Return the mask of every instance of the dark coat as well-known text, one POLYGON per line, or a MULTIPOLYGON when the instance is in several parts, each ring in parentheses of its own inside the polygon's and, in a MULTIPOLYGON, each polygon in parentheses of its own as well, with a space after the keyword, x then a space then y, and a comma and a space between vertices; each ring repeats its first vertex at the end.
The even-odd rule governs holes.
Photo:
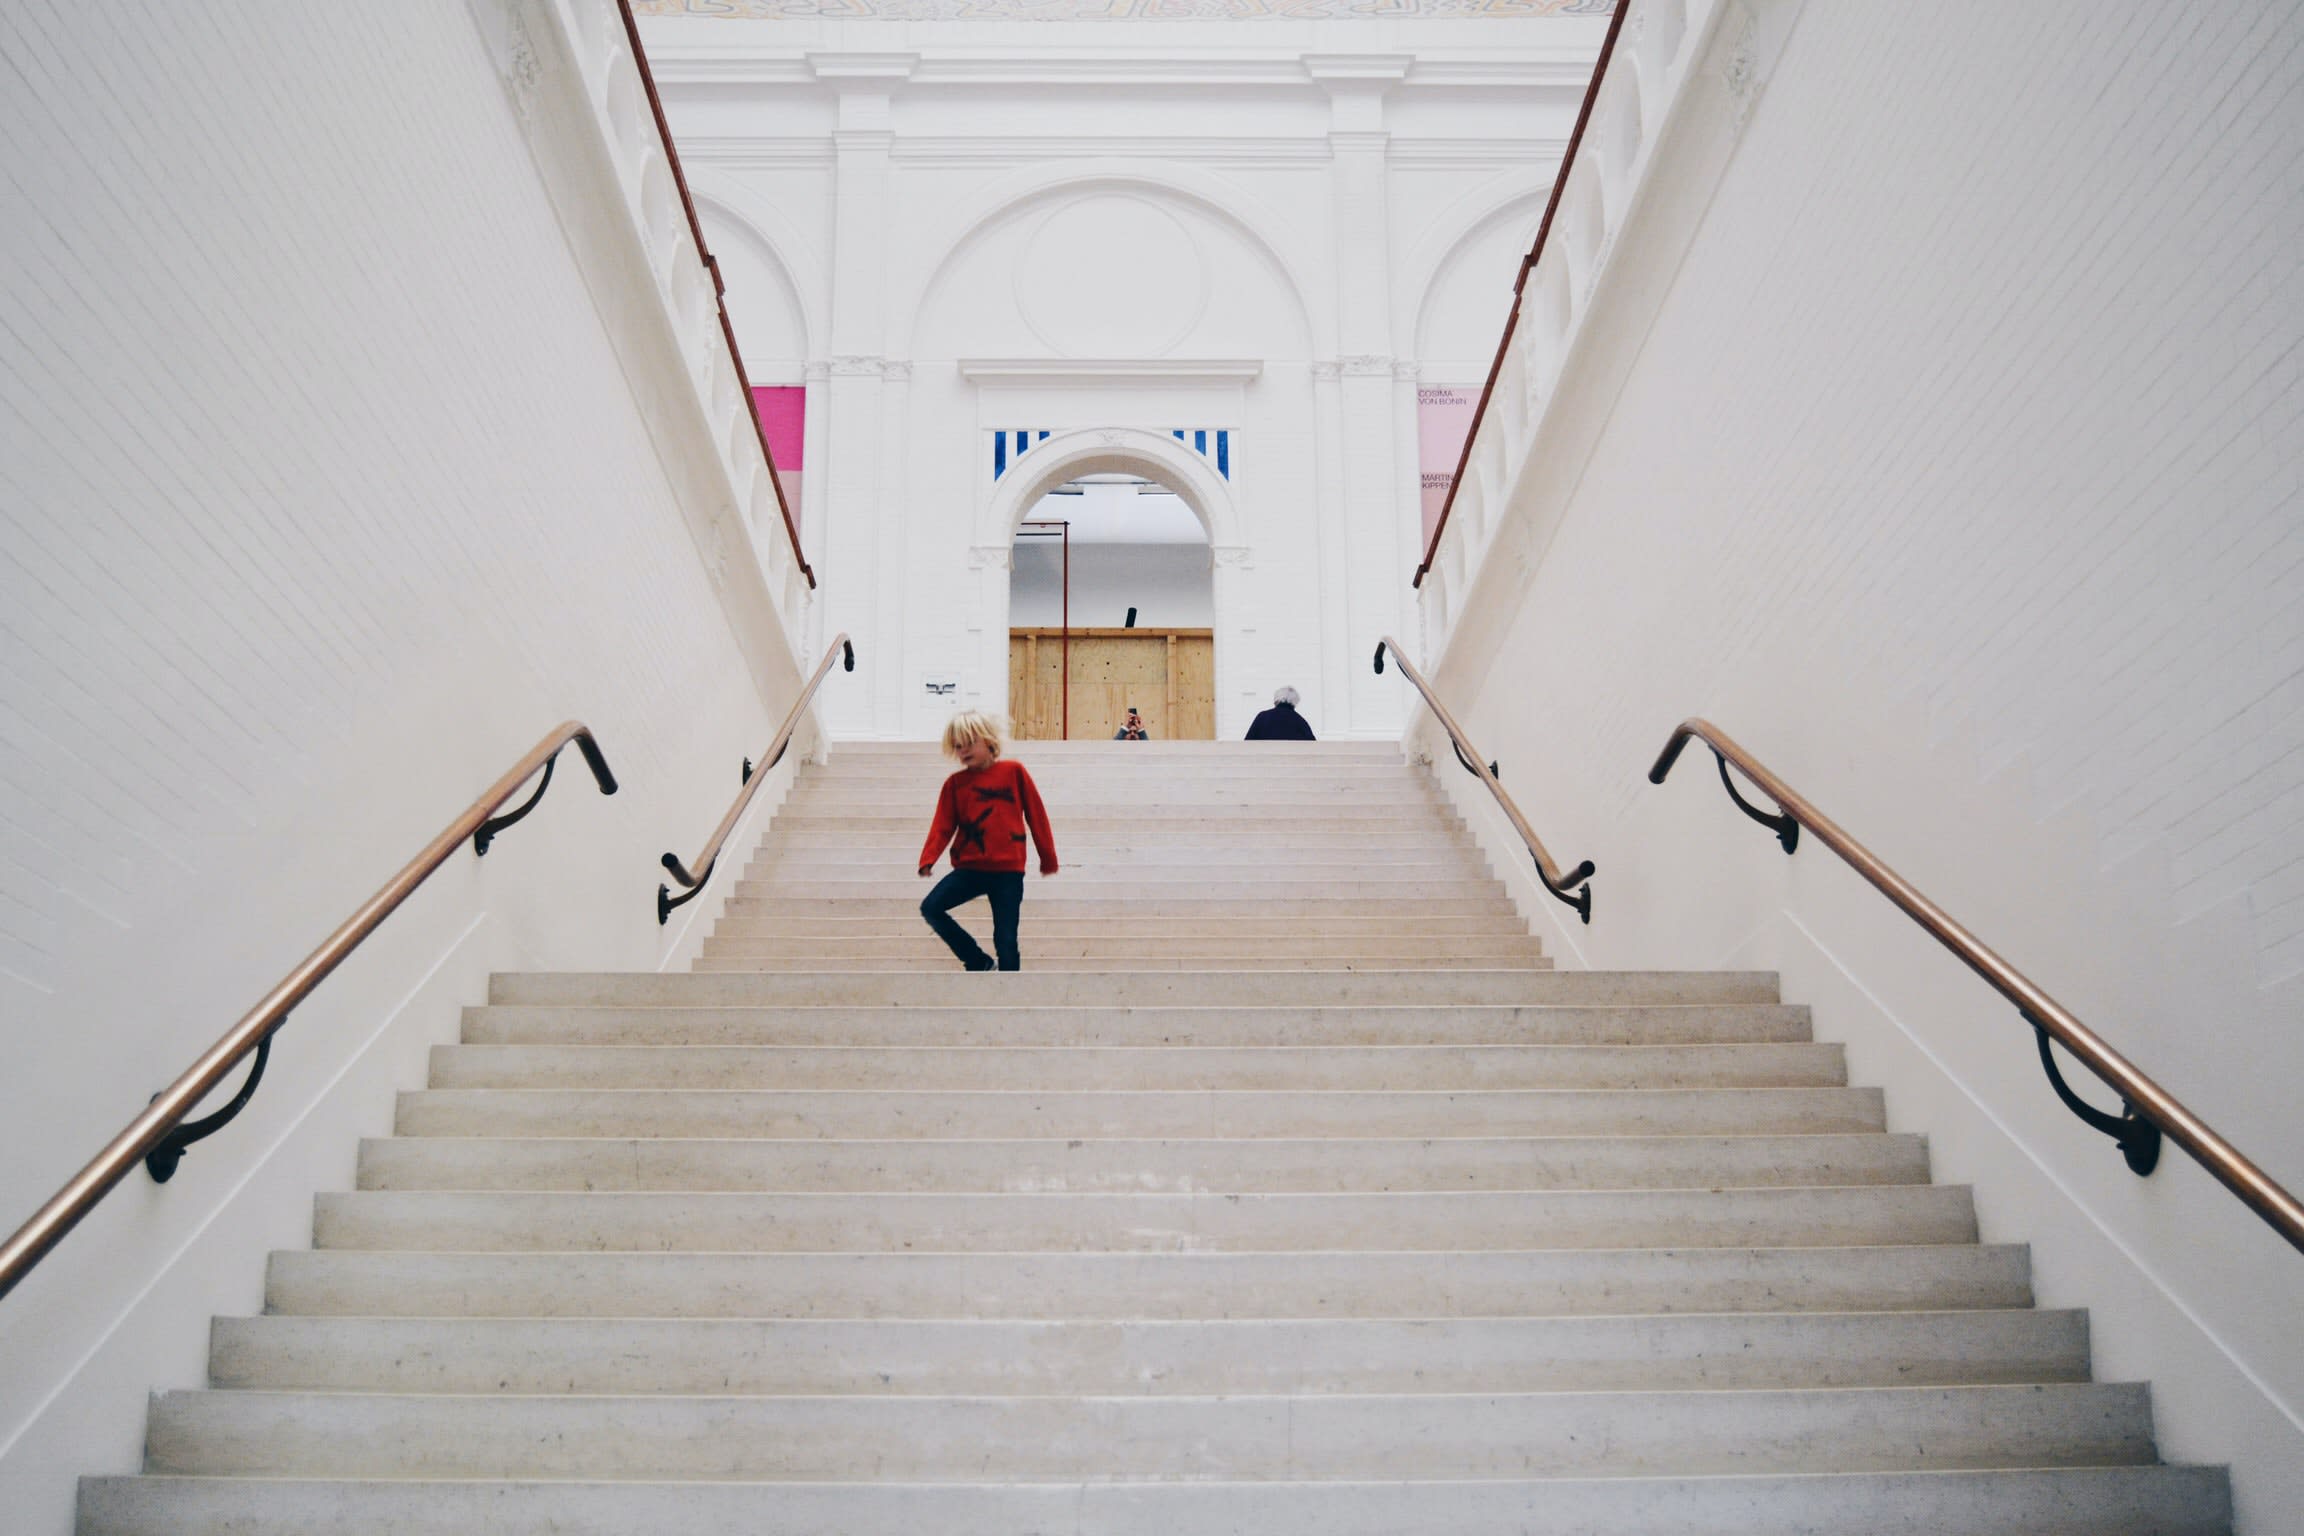
POLYGON ((1265 710, 1255 717, 1246 733, 1245 740, 1316 740, 1315 735, 1308 722, 1301 717, 1293 706, 1282 703, 1265 710))

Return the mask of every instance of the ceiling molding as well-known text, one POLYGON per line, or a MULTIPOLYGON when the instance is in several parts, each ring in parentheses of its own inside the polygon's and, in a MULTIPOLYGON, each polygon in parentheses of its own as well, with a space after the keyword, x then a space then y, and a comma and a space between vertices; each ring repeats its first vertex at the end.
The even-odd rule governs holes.
POLYGON ((955 366, 962 377, 976 383, 1009 384, 1244 384, 1260 375, 1264 366, 1262 359, 1216 359, 1154 358, 1150 359, 961 359, 955 366))
POLYGON ((837 85, 846 81, 880 81, 899 89, 906 84, 1012 86, 1049 85, 1268 85, 1323 92, 1329 83, 1382 82, 1397 91, 1524 89, 1555 90, 1580 98, 1594 63, 1593 51, 1547 48, 1422 54, 1405 63, 1393 52, 1357 55, 1264 49, 1011 49, 913 53, 839 54, 800 48, 708 48, 664 44, 650 49, 651 69, 660 87, 724 85, 837 85))

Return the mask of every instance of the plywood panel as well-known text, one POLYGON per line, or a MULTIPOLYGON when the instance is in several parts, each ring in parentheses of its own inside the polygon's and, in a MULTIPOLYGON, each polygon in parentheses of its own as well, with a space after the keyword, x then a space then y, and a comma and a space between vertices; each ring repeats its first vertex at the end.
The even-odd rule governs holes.
MULTIPOLYGON (((1205 629, 1081 628, 1070 632, 1070 734, 1073 739, 1110 739, 1131 705, 1139 709, 1154 740, 1209 739, 1213 736, 1212 635, 1205 629)), ((1035 628, 1011 631, 1011 709, 1017 739, 1052 739, 1064 731, 1063 644, 1061 631, 1035 628)))
POLYGON ((1177 712, 1175 735, 1177 739, 1214 739, 1214 706, 1213 639, 1209 634, 1179 634, 1174 649, 1177 669, 1174 684, 1177 712))

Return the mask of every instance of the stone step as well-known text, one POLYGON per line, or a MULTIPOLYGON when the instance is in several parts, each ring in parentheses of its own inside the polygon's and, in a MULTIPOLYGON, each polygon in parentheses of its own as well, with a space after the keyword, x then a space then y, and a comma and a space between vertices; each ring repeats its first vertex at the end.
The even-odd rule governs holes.
MULTIPOLYGON (((1037 777, 1122 777, 1192 781, 1230 774, 1311 782, 1364 779, 1412 779, 1429 783, 1434 777, 1429 765, 1410 762, 1395 749, 1392 754, 1305 754, 1282 758, 1250 751, 1194 751, 1185 743, 1168 743, 1170 750, 1155 752, 1053 750, 1055 743, 1015 745, 1002 756, 1025 767, 1037 777)), ((843 759, 829 764, 803 764, 799 776, 803 782, 834 783, 897 779, 923 779, 934 783, 962 769, 958 759, 940 753, 925 757, 888 757, 873 761, 843 759)))
POLYGON ((1976 1241, 1971 1194, 1965 1186, 1892 1186, 1694 1191, 1491 1191, 1222 1194, 360 1191, 316 1196, 315 1248, 421 1251, 974 1252, 1123 1251, 1470 1251, 1660 1247, 1835 1247, 1976 1241))
POLYGON ((573 1090, 410 1090, 399 1095, 396 1133, 413 1136, 568 1136, 851 1139, 1283 1138, 1474 1136, 1844 1134, 1885 1130, 1882 1091, 1852 1087, 1683 1090, 1380 1092, 1138 1092, 573 1090))
MULTIPOLYGON (((1122 851, 1084 850, 1067 840, 1059 844, 1064 873, 1186 871, 1205 880, 1226 880, 1244 872, 1255 878, 1355 878, 1360 871, 1379 872, 1384 879, 1487 878, 1486 858, 1473 850, 1399 847, 1386 849, 1219 847, 1214 845, 1154 847, 1122 851)), ((892 867, 904 872, 916 871, 920 840, 908 839, 872 846, 852 845, 848 848, 764 852, 742 869, 744 879, 763 879, 780 873, 794 877, 847 878, 892 867)))
MULTIPOLYGON (((1193 761, 1263 760, 1309 764, 1328 759, 1357 762, 1366 759, 1401 762, 1406 760, 1398 739, 1285 742, 1187 740, 1122 743, 1107 739, 1087 740, 1029 739, 1009 742, 1006 751, 1028 761, 1044 757, 1125 762, 1141 756, 1171 756, 1193 761)), ((852 765, 893 762, 932 762, 952 764, 937 741, 838 741, 830 746, 824 766, 828 771, 847 771, 852 765)))
POLYGON ((432 1048, 428 1084, 433 1089, 587 1089, 1085 1091, 1490 1091, 1524 1089, 1654 1089, 1845 1086, 1843 1049, 1835 1043, 1698 1046, 1456 1046, 1217 1048, 1185 1047, 998 1047, 440 1046, 432 1048))
MULTIPOLYGON (((1451 971, 1513 967, 1548 970, 1554 962, 1544 957, 1429 954, 1383 957, 1370 961, 1347 955, 1274 958, 1241 948, 1228 953, 1175 955, 1051 954, 1034 944, 1028 931, 1021 945, 1022 965, 1044 973, 1110 972, 1118 965, 1146 974, 1201 971, 1213 965, 1236 970, 1258 965, 1267 972, 1296 974, 1355 970, 1365 962, 1400 971, 1451 971)), ((827 973, 833 968, 849 974, 963 972, 963 967, 946 951, 922 951, 909 956, 783 957, 728 954, 708 945, 692 967, 693 973, 809 971, 827 973)))
MULTIPOLYGON (((1049 907, 1036 901, 1031 911, 1034 933, 1051 938, 1205 937, 1215 935, 1297 938, 1313 935, 1364 941, 1403 934, 1434 940, 1496 937, 1529 938, 1528 924, 1506 911, 1475 917, 1340 918, 1315 922, 1302 918, 1233 917, 1083 918, 1048 916, 1049 907)), ((714 936, 763 937, 869 938, 916 935, 923 928, 916 907, 900 907, 882 916, 724 916, 714 924, 714 936)), ((991 932, 985 907, 969 905, 954 909, 951 915, 972 931, 991 932)))
POLYGON ((1669 1472, 1681 1475, 2152 1463, 2154 1456, 2147 1389, 2133 1384, 2046 1383, 2015 1386, 1677 1392, 1121 1397, 424 1396, 253 1391, 158 1392, 150 1405, 146 1469, 159 1474, 450 1477, 471 1476, 826 1479, 1402 1479, 1669 1472))
MULTIPOLYGON (((1051 826, 1060 843, 1068 826, 1121 832, 1156 830, 1165 826, 1261 826, 1271 830, 1302 829, 1305 839, 1356 837, 1361 830, 1411 831, 1462 827, 1462 821, 1445 801, 1403 801, 1388 797, 1358 802, 1276 796, 1256 803, 1175 804, 1162 801, 1082 801, 1050 806, 1051 826)), ((851 827, 862 832, 909 828, 923 837, 932 820, 935 796, 892 796, 868 802, 788 801, 777 810, 769 835, 781 835, 788 823, 819 828, 851 827)))
MULTIPOLYGON (((1442 964, 1463 969, 1499 969, 1537 963, 1545 954, 1536 940, 1489 937, 1449 945, 1398 939, 1386 944, 1349 944, 1314 939, 1298 944, 1244 937, 1210 940, 1176 937, 1132 943, 1107 937, 1057 937, 1025 924, 1016 937, 1017 949, 1034 968, 1045 969, 1058 960, 1086 960, 1097 969, 1196 969, 1210 964, 1233 969, 1360 969, 1378 964, 1387 969, 1420 969, 1442 964)), ((703 947, 705 956, 719 960, 779 960, 782 969, 873 969, 868 960, 899 960, 902 969, 931 969, 954 963, 953 953, 921 922, 916 932, 861 940, 805 940, 713 934, 703 947)), ((987 935, 977 935, 978 944, 991 954, 987 935)))
POLYGON ((683 1536, 1017 1536, 1389 1536, 1437 1531, 1463 1536, 1784 1536, 1790 1532, 1926 1532, 1962 1536, 2229 1536, 2232 1511, 2228 1480, 2221 1468, 2131 1467, 1679 1478, 1649 1476, 1396 1482, 1070 1482, 983 1484, 347 1480, 145 1477, 86 1478, 81 1487, 80 1536, 306 1536, 318 1530, 433 1534, 485 1530, 496 1536, 627 1536, 639 1532, 679 1532, 683 1536))
POLYGON ((466 1008, 461 1038, 469 1044, 737 1045, 896 1047, 961 1046, 1206 1047, 1689 1044, 1810 1041, 1814 1027, 1806 1006, 1769 1003, 1705 1003, 1649 1006, 1526 1005, 1262 1007, 1058 1006, 976 1007, 613 1006, 500 1004, 466 1008))
MULTIPOLYGON (((1272 946, 1272 960, 1327 958, 1375 963, 1420 958, 1534 958, 1545 951, 1526 933, 1480 933, 1476 935, 1394 935, 1391 940, 1374 937, 1330 937, 1311 935, 1272 946)), ((1205 923, 1203 933, 1125 933, 1119 925, 1097 933, 1052 933, 1036 920, 1017 932, 1037 956, 1107 956, 1117 965, 1135 965, 1137 956, 1241 956, 1252 951, 1246 935, 1228 932, 1222 923, 1205 923)), ((824 956, 826 965, 846 956, 900 956, 903 952, 941 961, 952 953, 921 918, 891 932, 840 937, 778 933, 713 933, 714 954, 741 956, 824 956)), ((992 927, 980 911, 976 923, 963 923, 963 928, 992 927)))
POLYGON ((680 1190, 1126 1192, 1507 1189, 1705 1189, 1926 1183, 1930 1167, 1923 1137, 1874 1133, 1834 1135, 1384 1139, 962 1140, 783 1141, 750 1139, 554 1138, 378 1138, 360 1143, 360 1189, 680 1190))
POLYGON ((1117 972, 1067 975, 947 974, 858 977, 837 973, 722 976, 647 972, 498 972, 490 978, 490 1003, 652 1006, 755 1006, 785 1004, 880 1006, 963 1005, 978 1007, 1109 1004, 1120 994, 1137 1006, 1373 1005, 1777 1003, 1779 996, 1777 973, 1760 971, 1638 972, 1503 970, 1446 974, 1370 971, 1303 976, 1214 971, 1168 976, 1117 972))
POLYGON ((1172 1395, 1565 1392, 1880 1387, 2086 1381, 2089 1362, 2085 1312, 1999 1310, 1931 1313, 1557 1318, 1069 1322, 844 1320, 218 1318, 211 1334, 210 1384, 217 1389, 472 1394, 1172 1395))
POLYGON ((1914 1311, 2026 1308, 2031 1304, 2028 1252, 2022 1245, 1899 1245, 1838 1248, 1689 1248, 1562 1251, 1217 1253, 414 1253, 316 1249, 274 1251, 267 1270, 265 1310, 279 1314, 393 1316, 1053 1319, 1363 1318, 1914 1311))
MULTIPOLYGON (((1425 827, 1416 831, 1354 829, 1350 848, 1312 840, 1300 829, 1235 825, 1208 830, 1196 822, 1183 822, 1175 827, 1115 827, 1109 823, 1086 829, 1068 824, 1061 841, 1065 860, 1096 853, 1116 858, 1161 853, 1171 861, 1208 854, 1229 854, 1233 858, 1254 850, 1289 850, 1339 859, 1376 859, 1405 853, 1430 858, 1473 849, 1472 836, 1462 827, 1425 827)), ((922 814, 899 827, 869 831, 830 828, 819 822, 804 830, 778 826, 758 847, 758 857, 780 857, 801 852, 846 852, 884 850, 898 859, 916 853, 929 832, 929 817, 922 814)))
MULTIPOLYGON (((1306 924, 1324 925, 1339 919, 1401 919, 1404 923, 1445 922, 1457 918, 1498 918, 1512 913, 1509 904, 1486 898, 1455 898, 1402 903, 1395 900, 1344 895, 1277 900, 1270 897, 1220 900, 1188 896, 1107 895, 1099 897, 1074 894, 1061 875, 1052 880, 1034 879, 1027 883, 1027 897, 1035 922, 1042 919, 1135 921, 1140 918, 1195 920, 1245 918, 1290 923, 1300 932, 1306 924)), ((817 918, 870 917, 918 923, 918 905, 929 887, 918 883, 890 896, 844 899, 819 895, 747 896, 736 890, 725 900, 722 911, 727 918, 773 919, 790 915, 817 918)), ((1331 889, 1351 890, 1348 882, 1331 889)))
MULTIPOLYGON (((1429 778, 1399 770, 1333 775, 1246 774, 1212 770, 1186 774, 1156 769, 1035 771, 1035 786, 1050 809, 1068 803, 1124 805, 1316 801, 1341 804, 1386 802, 1406 805, 1439 803, 1442 794, 1429 778)), ((804 778, 794 784, 785 802, 898 803, 926 809, 940 791, 945 776, 934 772, 876 777, 804 778)))
MULTIPOLYGON (((1215 874, 1180 868, 1175 869, 1067 871, 1058 876, 1068 897, 1113 900, 1172 900, 1204 894, 1207 899, 1248 901, 1318 899, 1347 890, 1360 899, 1377 899, 1397 908, 1430 899, 1477 900, 1498 911, 1506 899, 1501 881, 1469 875, 1380 874, 1359 872, 1328 877, 1301 876, 1284 870, 1266 874, 1237 870, 1215 874)), ((784 870, 767 879, 739 879, 729 889, 736 897, 833 899, 910 899, 916 906, 931 887, 915 871, 901 866, 878 873, 862 870, 802 876, 784 870)), ((1026 901, 1045 889, 1045 879, 1037 876, 1027 882, 1026 901)))

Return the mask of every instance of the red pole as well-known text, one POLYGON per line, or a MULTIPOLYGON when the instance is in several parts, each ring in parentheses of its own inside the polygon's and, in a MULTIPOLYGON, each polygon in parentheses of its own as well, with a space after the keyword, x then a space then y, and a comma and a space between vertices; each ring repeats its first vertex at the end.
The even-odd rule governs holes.
POLYGON ((1063 676, 1062 693, 1062 739, 1069 740, 1069 696, 1071 680, 1069 665, 1069 520, 1061 523, 1061 564, 1062 576, 1061 643, 1063 676))

